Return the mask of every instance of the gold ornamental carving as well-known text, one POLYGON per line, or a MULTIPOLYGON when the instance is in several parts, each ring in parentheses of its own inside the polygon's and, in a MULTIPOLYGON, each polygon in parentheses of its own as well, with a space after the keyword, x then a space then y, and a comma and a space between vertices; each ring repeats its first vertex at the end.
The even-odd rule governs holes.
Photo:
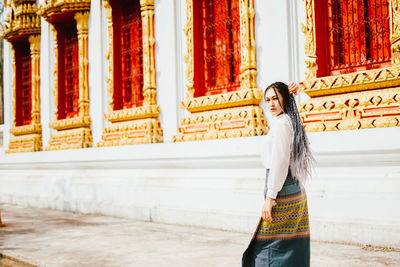
POLYGON ((392 59, 392 64, 396 65, 400 65, 400 1, 398 0, 390 0, 389 2, 390 22, 390 30, 391 28, 390 35, 391 33, 390 39, 391 43, 392 59))
POLYGON ((236 91, 214 95, 194 97, 194 57, 193 53, 194 49, 193 36, 193 0, 186 0, 187 20, 184 29, 187 40, 187 49, 185 57, 186 69, 186 84, 187 92, 185 100, 181 102, 181 108, 187 109, 192 114, 182 119, 178 134, 174 137, 174 141, 187 141, 209 139, 251 136, 266 134, 267 130, 266 122, 263 116, 262 109, 258 106, 263 97, 262 90, 257 88, 257 81, 256 46, 254 28, 254 19, 255 15, 254 4, 254 0, 239 0, 240 18, 241 65, 240 66, 240 89, 236 91))
POLYGON ((51 21, 55 15, 59 14, 58 12, 74 11, 74 20, 76 21, 78 45, 79 65, 79 98, 78 100, 79 112, 77 117, 62 119, 58 119, 58 81, 59 77, 58 68, 58 34, 56 27, 51 23, 51 27, 53 38, 54 53, 55 61, 53 69, 54 79, 54 87, 53 91, 55 112, 54 113, 55 120, 50 122, 49 126, 58 131, 51 135, 50 141, 46 150, 74 149, 92 147, 92 139, 90 127, 91 123, 91 119, 89 115, 89 96, 88 73, 88 26, 89 12, 87 11, 90 7, 90 1, 74 1, 80 3, 75 5, 71 2, 55 1, 51 2, 47 1, 45 5, 41 8, 41 14, 46 19, 51 21))
POLYGON ((13 72, 14 73, 12 82, 13 98, 12 102, 13 110, 13 125, 9 132, 13 135, 10 139, 6 153, 32 152, 42 150, 42 127, 40 123, 40 103, 39 90, 40 78, 39 73, 40 51, 40 18, 36 13, 38 9, 33 1, 11 1, 5 4, 6 10, 4 24, 0 37, 8 40, 11 44, 11 53, 13 72), (29 124, 17 126, 16 117, 17 90, 16 85, 16 59, 14 45, 13 41, 21 41, 29 43, 29 49, 31 65, 31 71, 30 75, 31 79, 31 107, 30 114, 31 120, 29 124))
POLYGON ((204 140, 211 139, 229 138, 264 135, 268 133, 268 129, 266 126, 266 121, 263 115, 262 107, 249 105, 250 106, 231 108, 209 111, 193 113, 181 120, 178 134, 174 136, 173 142, 186 141, 204 140))
POLYGON ((300 82, 300 89, 312 97, 324 96, 342 93, 358 92, 376 89, 396 86, 400 86, 400 65, 386 68, 369 70, 333 76, 329 76, 311 79, 300 82))
POLYGON ((330 131, 390 127, 400 126, 400 87, 368 91, 361 94, 357 92, 339 95, 319 97, 314 98, 300 106, 301 116, 303 120, 306 130, 311 132, 320 131, 330 131))
POLYGON ((160 112, 160 108, 156 102, 156 82, 155 59, 154 15, 154 0, 140 0, 140 4, 142 24, 143 71, 143 106, 119 110, 114 110, 114 85, 113 81, 114 75, 114 70, 113 53, 114 49, 113 38, 113 26, 112 7, 109 0, 104 0, 103 5, 105 12, 107 21, 108 37, 108 50, 106 54, 106 58, 109 66, 109 77, 107 78, 109 110, 103 117, 112 123, 104 129, 102 139, 97 145, 101 147, 106 146, 129 145, 149 143, 157 143, 163 141, 163 132, 158 119, 160 112))
POLYGON ((44 0, 44 4, 39 8, 38 14, 44 18, 46 20, 50 22, 54 20, 54 18, 60 15, 72 12, 76 12, 89 11, 90 9, 90 0, 44 0))
POLYGON ((1 33, 0 38, 6 39, 10 41, 14 39, 29 35, 36 34, 40 34, 41 29, 41 25, 40 18, 37 14, 38 9, 35 3, 26 2, 18 1, 10 1, 9 3, 5 3, 5 7, 11 12, 5 14, 4 24, 1 33))
POLYGON ((399 126, 400 110, 399 100, 400 92, 400 29, 399 25, 400 19, 400 1, 396 0, 389 1, 390 25, 392 60, 392 66, 384 68, 367 70, 334 76, 316 77, 317 66, 316 62, 315 25, 314 0, 304 0, 306 9, 306 25, 302 26, 306 39, 305 51, 307 57, 306 62, 309 72, 306 76, 306 80, 299 83, 302 91, 311 96, 310 100, 300 106, 300 113, 307 131, 330 131, 399 126))

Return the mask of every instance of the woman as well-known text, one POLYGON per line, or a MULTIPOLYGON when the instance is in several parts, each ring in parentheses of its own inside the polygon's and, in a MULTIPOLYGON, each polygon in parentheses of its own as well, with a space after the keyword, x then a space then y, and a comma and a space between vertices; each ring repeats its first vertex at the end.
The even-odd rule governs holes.
MULTIPOLYGON (((279 266, 283 267, 292 266, 301 267, 310 265, 310 245, 307 200, 303 185, 306 180, 310 177, 313 161, 307 137, 298 112, 296 102, 287 85, 281 82, 276 82, 267 87, 264 93, 264 98, 271 114, 277 118, 275 123, 266 137, 263 149, 263 163, 267 170, 264 192, 264 203, 260 220, 249 246, 243 255, 242 262, 243 267, 279 266)), ((297 85, 291 85, 291 91, 297 91, 297 85)))

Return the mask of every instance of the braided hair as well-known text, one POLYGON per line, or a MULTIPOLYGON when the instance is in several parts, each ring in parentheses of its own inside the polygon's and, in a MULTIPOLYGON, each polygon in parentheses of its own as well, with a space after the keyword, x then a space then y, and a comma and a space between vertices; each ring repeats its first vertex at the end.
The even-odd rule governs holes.
POLYGON ((302 184, 304 184, 311 176, 312 171, 315 161, 310 149, 309 145, 309 141, 306 134, 305 130, 300 117, 295 99, 293 95, 289 91, 288 87, 285 83, 281 82, 275 82, 270 85, 265 89, 264 94, 270 89, 273 89, 276 95, 278 96, 278 91, 282 98, 282 104, 279 99, 279 103, 284 113, 288 115, 293 131, 293 138, 291 146, 291 163, 290 165, 292 173, 296 180, 302 184))

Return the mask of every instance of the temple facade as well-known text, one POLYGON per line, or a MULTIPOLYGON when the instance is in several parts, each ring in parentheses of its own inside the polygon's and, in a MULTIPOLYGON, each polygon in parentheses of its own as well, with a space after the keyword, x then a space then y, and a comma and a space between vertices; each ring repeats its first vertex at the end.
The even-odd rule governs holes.
POLYGON ((3 123, 0 127, 3 136, 0 154, 0 202, 4 202, 88 213, 99 213, 145 220, 251 232, 256 225, 261 210, 264 175, 260 158, 262 141, 274 119, 266 113, 262 90, 273 81, 298 81, 302 94, 297 98, 302 119, 309 136, 317 163, 313 180, 306 185, 309 201, 312 238, 319 240, 369 244, 400 247, 400 214, 393 212, 400 203, 400 12, 400 0, 355 1, 315 0, 292 1, 230 0, 6 0, 2 16, 3 68, 3 123))

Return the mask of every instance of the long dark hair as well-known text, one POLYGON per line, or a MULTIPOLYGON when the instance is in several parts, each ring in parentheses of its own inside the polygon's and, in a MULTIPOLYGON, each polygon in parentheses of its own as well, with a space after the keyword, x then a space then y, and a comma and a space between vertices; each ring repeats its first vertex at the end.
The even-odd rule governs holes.
POLYGON ((289 91, 288 87, 285 83, 281 82, 275 82, 270 85, 265 89, 264 94, 264 98, 266 93, 269 89, 273 89, 276 95, 278 96, 278 92, 282 97, 282 104, 279 100, 279 103, 284 113, 288 115, 293 131, 293 137, 291 149, 291 165, 290 165, 292 173, 296 180, 303 184, 304 184, 307 179, 311 178, 311 174, 313 167, 315 161, 312 155, 309 145, 309 141, 306 134, 305 130, 300 117, 295 99, 293 95, 289 91))

